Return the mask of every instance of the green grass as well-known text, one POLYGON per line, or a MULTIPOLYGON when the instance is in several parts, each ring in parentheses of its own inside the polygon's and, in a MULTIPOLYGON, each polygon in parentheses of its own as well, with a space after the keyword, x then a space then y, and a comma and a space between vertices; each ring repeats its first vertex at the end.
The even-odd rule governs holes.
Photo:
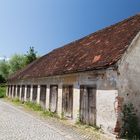
POLYGON ((26 102, 25 101, 25 106, 29 108, 34 110, 35 111, 43 111, 42 107, 39 105, 35 103, 29 102, 30 101, 26 102))
POLYGON ((1 86, 0 84, 0 98, 2 98, 6 97, 6 86, 1 86))
POLYGON ((44 117, 47 116, 51 117, 60 118, 57 113, 54 113, 47 110, 44 110, 42 113, 42 114, 44 117))
POLYGON ((22 105, 26 108, 30 109, 37 112, 41 112, 39 113, 44 117, 50 117, 59 118, 59 116, 55 113, 53 113, 47 110, 44 110, 39 104, 28 101, 29 102, 23 102, 25 103, 21 102, 18 98, 14 99, 8 99, 11 101, 16 105, 22 105))
POLYGON ((22 103, 18 98, 12 99, 9 98, 9 100, 11 100, 14 104, 19 105, 23 104, 22 103))

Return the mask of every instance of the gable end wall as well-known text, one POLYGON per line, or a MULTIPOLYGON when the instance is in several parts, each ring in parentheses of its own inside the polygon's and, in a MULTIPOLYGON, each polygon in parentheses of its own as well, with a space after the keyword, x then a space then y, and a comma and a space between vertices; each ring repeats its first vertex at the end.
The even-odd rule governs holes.
POLYGON ((140 34, 139 32, 131 44, 129 48, 126 52, 125 54, 119 63, 118 71, 120 75, 118 77, 118 82, 117 84, 119 92, 119 96, 122 101, 122 104, 126 104, 131 103, 133 104, 137 113, 138 118, 140 124, 140 34))

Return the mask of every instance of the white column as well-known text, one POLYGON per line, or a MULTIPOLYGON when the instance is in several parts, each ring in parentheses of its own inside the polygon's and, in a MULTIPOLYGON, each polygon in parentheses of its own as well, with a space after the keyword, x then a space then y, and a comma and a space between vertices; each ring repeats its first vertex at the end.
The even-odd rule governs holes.
POLYGON ((6 96, 8 96, 8 93, 9 85, 7 85, 6 90, 6 96))
POLYGON ((16 94, 15 92, 15 98, 17 98, 17 93, 18 85, 16 85, 16 91, 15 89, 16 94))
POLYGON ((30 96, 30 102, 32 102, 33 96, 33 85, 31 85, 30 96))
POLYGON ((19 100, 21 100, 21 95, 22 89, 22 85, 20 85, 20 89, 19 100))
POLYGON ((62 117, 62 84, 59 84, 58 87, 58 107, 57 105, 58 109, 57 107, 57 112, 60 117, 62 117))
POLYGON ((73 96, 73 120, 76 121, 77 121, 79 117, 80 105, 80 87, 78 83, 76 83, 75 85, 74 83, 73 96))
POLYGON ((46 109, 49 110, 49 105, 50 93, 50 85, 48 83, 46 91, 46 109))
POLYGON ((41 103, 40 102, 40 85, 38 85, 37 92, 37 104, 41 103))
POLYGON ((14 84, 12 87, 12 98, 14 98, 14 84))
POLYGON ((25 103, 27 100, 26 101, 27 97, 26 99, 27 95, 27 85, 25 85, 25 89, 24 98, 25 103))

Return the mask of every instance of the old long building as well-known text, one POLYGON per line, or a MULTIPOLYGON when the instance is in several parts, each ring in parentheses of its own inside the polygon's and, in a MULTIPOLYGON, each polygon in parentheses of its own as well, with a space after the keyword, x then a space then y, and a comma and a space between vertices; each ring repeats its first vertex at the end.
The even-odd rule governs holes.
POLYGON ((101 127, 105 132, 115 133, 120 131, 121 125, 121 116, 122 106, 128 103, 132 103, 137 111, 137 115, 140 123, 140 50, 140 16, 139 14, 123 21, 82 38, 52 51, 29 65, 25 68, 11 76, 8 81, 7 95, 13 98, 18 98, 23 101, 29 101, 38 103, 45 109, 55 112, 60 116, 64 115, 68 119, 75 121, 78 119, 84 123, 101 127))

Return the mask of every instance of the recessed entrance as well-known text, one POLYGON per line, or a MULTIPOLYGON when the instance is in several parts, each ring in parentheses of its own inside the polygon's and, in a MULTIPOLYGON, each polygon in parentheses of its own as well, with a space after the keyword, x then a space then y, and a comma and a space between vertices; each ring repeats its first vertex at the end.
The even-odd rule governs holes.
POLYGON ((30 85, 27 85, 27 93, 26 97, 27 101, 30 101, 30 97, 31 87, 30 85))
POLYGON ((45 108, 46 102, 46 90, 47 86, 45 85, 41 85, 40 90, 40 105, 44 108, 45 108))
POLYGON ((58 96, 58 86, 56 85, 51 85, 50 88, 50 101, 49 108, 51 112, 57 112, 57 108, 58 96))
POLYGON ((94 86, 87 86, 83 85, 81 86, 80 87, 80 121, 86 124, 91 125, 96 125, 96 87, 94 86))
POLYGON ((32 100, 35 104, 37 101, 37 85, 33 85, 33 91, 32 100))
POLYGON ((71 118, 73 117, 73 86, 72 86, 67 85, 63 86, 63 95, 62 106, 64 117, 71 118))

